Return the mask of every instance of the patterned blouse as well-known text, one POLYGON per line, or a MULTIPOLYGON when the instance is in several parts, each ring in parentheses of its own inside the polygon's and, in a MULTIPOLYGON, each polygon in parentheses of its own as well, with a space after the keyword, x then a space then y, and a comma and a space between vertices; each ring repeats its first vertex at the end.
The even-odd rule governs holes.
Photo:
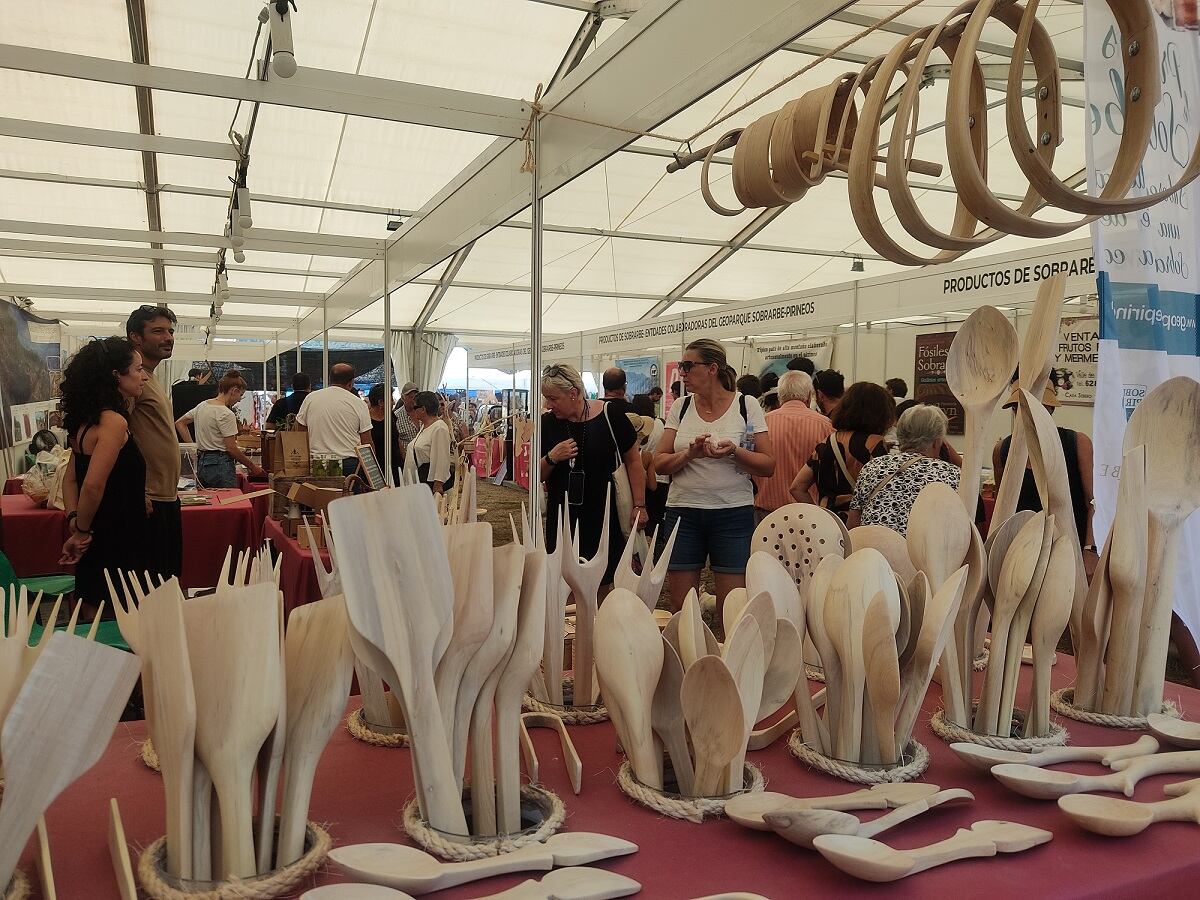
POLYGON ((942 482, 957 490, 961 472, 956 466, 938 459, 931 459, 907 451, 872 459, 861 470, 850 507, 862 511, 862 525, 884 525, 905 536, 911 508, 921 490, 930 483, 942 482), (893 475, 890 481, 871 499, 870 496, 877 486, 893 475), (916 459, 912 464, 900 471, 905 462, 916 459))

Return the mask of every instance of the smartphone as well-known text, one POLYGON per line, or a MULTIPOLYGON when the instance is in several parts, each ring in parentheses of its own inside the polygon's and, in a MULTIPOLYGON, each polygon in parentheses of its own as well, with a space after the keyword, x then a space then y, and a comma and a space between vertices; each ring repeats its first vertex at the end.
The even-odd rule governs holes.
POLYGON ((585 478, 585 473, 581 470, 574 469, 569 472, 568 491, 568 504, 571 506, 581 506, 584 504, 585 478))

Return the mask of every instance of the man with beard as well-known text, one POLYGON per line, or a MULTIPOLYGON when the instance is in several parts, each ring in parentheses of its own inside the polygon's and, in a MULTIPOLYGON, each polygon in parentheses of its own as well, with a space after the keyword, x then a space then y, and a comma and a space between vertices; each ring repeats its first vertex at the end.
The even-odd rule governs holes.
MULTIPOLYGON (((171 397, 158 379, 151 377, 146 383, 129 416, 129 429, 146 463, 146 498, 149 517, 149 543, 145 550, 149 570, 164 577, 180 576, 182 568, 181 506, 178 497, 180 458, 178 438, 174 425, 171 397)), ((145 371, 152 375, 159 364, 172 356, 176 316, 169 308, 144 304, 132 313, 127 322, 127 337, 141 355, 145 371)))

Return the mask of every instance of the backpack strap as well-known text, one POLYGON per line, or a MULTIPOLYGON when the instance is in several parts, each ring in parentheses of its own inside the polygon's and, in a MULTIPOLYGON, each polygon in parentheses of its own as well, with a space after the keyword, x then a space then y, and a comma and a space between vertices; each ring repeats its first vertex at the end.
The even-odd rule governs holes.
POLYGON ((829 434, 828 442, 839 467, 851 488, 856 487, 856 478, 852 476, 848 469, 839 443, 836 438, 836 432, 829 434))
POLYGON ((680 423, 686 414, 690 405, 691 399, 692 399, 690 393, 682 398, 680 412, 680 423))

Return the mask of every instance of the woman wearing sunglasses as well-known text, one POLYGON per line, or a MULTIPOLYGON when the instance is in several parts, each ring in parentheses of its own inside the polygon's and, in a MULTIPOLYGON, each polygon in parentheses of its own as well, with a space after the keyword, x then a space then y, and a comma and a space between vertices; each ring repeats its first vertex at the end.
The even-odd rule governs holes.
POLYGON ((603 530, 606 500, 610 511, 608 562, 602 586, 610 586, 624 547, 612 477, 620 461, 624 461, 633 500, 633 528, 644 528, 647 518, 645 507, 645 474, 638 449, 636 432, 626 415, 608 412, 605 402, 588 399, 579 371, 570 365, 551 365, 543 371, 541 386, 545 411, 541 418, 541 446, 547 449, 539 463, 540 477, 547 490, 546 542, 549 552, 556 548, 559 516, 565 502, 572 532, 579 531, 580 554, 587 559, 595 556, 603 530))
POLYGON ((723 346, 714 340, 702 339, 688 344, 679 367, 688 396, 673 404, 655 455, 655 471, 671 476, 663 533, 670 535, 678 522, 678 533, 669 567, 670 602, 679 610, 688 591, 699 587, 701 571, 707 561, 714 572, 719 615, 728 591, 743 586, 754 526, 752 476, 772 476, 775 466, 765 418, 759 402, 736 391, 723 346))

